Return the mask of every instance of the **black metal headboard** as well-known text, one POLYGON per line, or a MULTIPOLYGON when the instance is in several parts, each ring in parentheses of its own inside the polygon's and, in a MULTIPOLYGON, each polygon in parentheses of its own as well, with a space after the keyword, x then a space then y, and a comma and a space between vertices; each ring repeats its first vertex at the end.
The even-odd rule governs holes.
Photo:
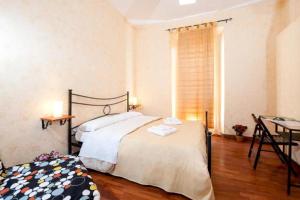
MULTIPOLYGON (((111 107, 114 106, 121 104, 125 104, 127 112, 129 111, 129 92, 127 91, 126 93, 116 97, 104 98, 92 97, 79 94, 73 93, 72 89, 69 89, 68 94, 68 113, 69 115, 73 115, 72 111, 74 110, 72 109, 73 105, 87 106, 98 107, 102 107, 102 114, 98 116, 83 122, 84 123, 88 121, 96 119, 104 116, 116 114, 118 113, 111 113, 112 110, 111 107), (84 100, 92 100, 102 102, 96 104, 87 102, 84 100), (73 97, 79 97, 80 101, 75 100, 74 102, 73 97)), ((75 129, 82 124, 82 123, 73 127, 72 126, 72 119, 71 117, 68 121, 68 153, 72 155, 72 147, 80 147, 81 143, 80 142, 76 142, 75 138, 75 134, 73 133, 73 129, 75 129)))
POLYGON ((212 133, 209 131, 208 126, 208 113, 206 110, 205 115, 205 129, 206 141, 206 145, 207 161, 209 174, 211 175, 211 171, 212 159, 211 161, 212 155, 212 140, 211 142, 212 133))

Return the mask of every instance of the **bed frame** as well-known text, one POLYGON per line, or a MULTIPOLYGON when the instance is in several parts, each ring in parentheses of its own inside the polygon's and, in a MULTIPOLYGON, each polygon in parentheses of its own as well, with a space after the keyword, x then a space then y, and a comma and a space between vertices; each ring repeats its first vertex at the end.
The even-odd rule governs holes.
MULTIPOLYGON (((102 114, 73 127, 72 124, 72 118, 68 119, 68 153, 71 154, 75 154, 75 155, 79 153, 79 151, 73 151, 73 147, 74 148, 80 149, 82 144, 81 142, 76 141, 75 137, 76 129, 82 124, 89 121, 106 116, 118 114, 119 113, 112 113, 111 107, 117 105, 121 104, 125 104, 127 112, 130 110, 129 101, 129 92, 116 97, 104 98, 92 97, 79 94, 73 93, 72 89, 69 89, 68 94, 68 114, 73 115, 72 109, 73 105, 86 106, 94 107, 98 107, 102 108, 102 114), (102 103, 97 104, 87 103, 87 100, 94 100, 102 103), (72 97, 78 97, 79 100, 74 101, 72 97)), ((211 138, 212 135, 208 128, 208 111, 205 114, 205 127, 206 141, 207 161, 209 174, 211 174, 211 151, 212 147, 211 138)))

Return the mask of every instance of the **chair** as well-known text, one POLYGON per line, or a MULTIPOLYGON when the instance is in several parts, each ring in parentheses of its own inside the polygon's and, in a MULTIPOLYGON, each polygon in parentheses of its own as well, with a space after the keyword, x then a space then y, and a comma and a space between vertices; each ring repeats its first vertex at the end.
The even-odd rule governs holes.
POLYGON ((256 125, 255 126, 254 132, 253 134, 251 143, 248 155, 248 158, 250 158, 252 153, 253 147, 256 140, 257 138, 258 140, 261 136, 262 129, 260 128, 257 117, 256 118, 255 114, 251 113, 253 114, 251 114, 254 121, 256 125), (257 134, 258 131, 258 136, 257 134))
MULTIPOLYGON (((260 156, 261 151, 263 151, 262 148, 262 147, 264 144, 271 145, 274 151, 278 156, 280 160, 284 163, 288 163, 288 159, 284 152, 284 151, 281 150, 279 146, 281 145, 286 146, 284 145, 289 145, 289 138, 287 137, 288 135, 284 133, 277 133, 277 135, 272 135, 266 126, 260 116, 257 120, 258 124, 259 125, 261 130, 262 130, 259 145, 256 156, 255 161, 253 168, 256 169, 260 156)), ((297 146, 298 144, 294 142, 292 142, 291 146, 297 146)), ((296 174, 294 170, 293 169, 294 174, 296 174)))
MULTIPOLYGON (((262 134, 263 129, 262 129, 260 124, 259 123, 258 119, 255 115, 255 114, 251 113, 253 114, 251 114, 254 121, 256 125, 254 131, 250 147, 248 155, 248 158, 250 158, 252 153, 253 147, 256 140, 257 138, 259 142, 260 141, 262 134)), ((269 145, 271 144, 269 140, 265 139, 264 144, 269 144, 269 145)), ((281 138, 277 139, 278 135, 272 135, 275 140, 281 140, 279 139, 281 138)), ((261 151, 273 152, 274 151, 266 150, 262 150, 261 148, 261 151)), ((283 145, 283 153, 285 150, 285 145, 283 145)))

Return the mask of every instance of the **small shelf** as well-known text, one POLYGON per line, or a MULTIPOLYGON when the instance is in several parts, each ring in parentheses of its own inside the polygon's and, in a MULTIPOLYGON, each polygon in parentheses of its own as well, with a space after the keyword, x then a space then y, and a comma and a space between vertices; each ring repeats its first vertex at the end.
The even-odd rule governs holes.
POLYGON ((42 129, 47 129, 47 128, 50 124, 51 126, 53 122, 58 121, 60 122, 60 125, 64 125, 68 119, 74 118, 76 116, 68 115, 64 115, 60 117, 57 117, 49 116, 43 117, 41 118, 42 124, 42 129))

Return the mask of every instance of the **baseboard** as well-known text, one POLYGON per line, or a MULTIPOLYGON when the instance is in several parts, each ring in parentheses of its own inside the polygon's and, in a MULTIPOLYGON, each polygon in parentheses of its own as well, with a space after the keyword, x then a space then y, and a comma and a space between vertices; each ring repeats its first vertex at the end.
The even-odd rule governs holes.
MULTIPOLYGON (((236 140, 236 139, 235 135, 224 134, 220 135, 225 138, 230 139, 236 140)), ((244 136, 244 141, 249 142, 247 141, 252 141, 252 137, 246 136, 244 136)))

